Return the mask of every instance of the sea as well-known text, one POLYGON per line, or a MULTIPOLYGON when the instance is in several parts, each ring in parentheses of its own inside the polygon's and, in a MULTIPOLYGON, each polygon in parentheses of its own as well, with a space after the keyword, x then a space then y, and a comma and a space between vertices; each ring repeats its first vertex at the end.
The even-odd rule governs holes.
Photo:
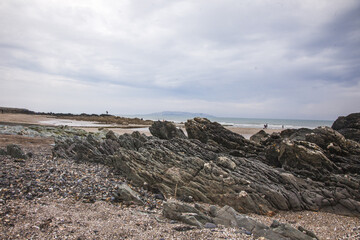
MULTIPOLYGON (((200 117, 205 117, 211 121, 215 121, 225 126, 229 126, 245 128, 263 128, 266 123, 269 129, 279 129, 288 128, 292 129, 307 128, 313 129, 320 126, 327 126, 331 127, 334 121, 326 120, 312 120, 290 119, 281 119, 259 118, 239 118, 217 117, 203 114, 199 114, 200 117)), ((197 116, 196 114, 192 115, 187 113, 185 114, 159 114, 136 115, 136 117, 151 120, 163 120, 172 121, 176 123, 182 123, 197 116)))

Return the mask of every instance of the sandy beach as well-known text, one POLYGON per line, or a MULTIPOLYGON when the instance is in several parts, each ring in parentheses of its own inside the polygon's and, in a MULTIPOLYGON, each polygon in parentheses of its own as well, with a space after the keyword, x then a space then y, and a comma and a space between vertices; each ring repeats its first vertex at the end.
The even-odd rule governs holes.
MULTIPOLYGON (((148 128, 150 126, 142 125, 130 125, 108 124, 99 123, 87 121, 80 121, 69 119, 57 119, 56 117, 48 115, 22 114, 5 113, 0 115, 0 123, 23 124, 30 124, 51 126, 60 125, 66 125, 71 126, 75 128, 82 129, 88 132, 95 132, 102 128, 106 128, 110 129, 116 133, 119 134, 131 133, 135 131, 138 131, 148 136, 152 135, 151 134, 148 128)), ((243 136, 248 139, 254 134, 262 130, 262 128, 245 128, 230 126, 225 127, 234 132, 243 136)), ((280 129, 263 129, 266 132, 270 134, 274 132, 280 132, 280 129)), ((184 125, 178 123, 178 126, 185 131, 184 125)))

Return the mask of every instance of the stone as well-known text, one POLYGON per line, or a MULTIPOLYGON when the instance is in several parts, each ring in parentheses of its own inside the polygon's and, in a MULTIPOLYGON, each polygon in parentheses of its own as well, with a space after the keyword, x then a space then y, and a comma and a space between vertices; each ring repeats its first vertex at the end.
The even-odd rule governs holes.
POLYGON ((283 141, 280 146, 279 154, 278 159, 282 167, 286 169, 291 169, 295 172, 300 171, 306 175, 316 178, 318 176, 319 176, 318 172, 325 174, 329 172, 336 172, 337 168, 335 164, 326 157, 321 148, 314 144, 309 142, 303 141, 294 141, 296 142, 288 141, 283 141))
POLYGON ((220 124, 216 122, 212 122, 205 118, 196 118, 189 120, 185 123, 185 127, 187 132, 190 139, 197 139, 203 143, 211 144, 212 145, 217 144, 229 150, 243 150, 249 154, 255 153, 262 150, 261 146, 258 145, 251 141, 246 139, 242 136, 231 131, 225 128, 220 124))
POLYGON ((342 116, 337 118, 333 124, 332 129, 336 130, 346 137, 346 138, 351 139, 355 141, 360 142, 360 113, 353 113, 346 116, 342 116))
POLYGON ((295 240, 313 240, 313 237, 310 236, 297 229, 293 228, 291 225, 287 224, 279 223, 278 221, 274 220, 270 227, 272 230, 272 231, 290 239, 295 240))
POLYGON ((270 136, 270 135, 263 130, 260 130, 259 132, 255 134, 250 137, 250 140, 260 144, 266 141, 270 136))
POLYGON ((176 127, 177 126, 173 123, 168 121, 155 121, 149 128, 149 129, 152 135, 157 137, 161 139, 167 139, 167 140, 175 138, 186 138, 186 136, 182 130, 176 127))
POLYGON ((180 221, 197 227, 199 228, 203 228, 205 223, 211 222, 211 218, 207 216, 206 215, 195 208, 187 204, 184 204, 173 201, 169 201, 164 203, 163 211, 163 215, 168 218, 174 220, 180 221))
POLYGON ((119 185, 117 190, 115 194, 114 192, 115 201, 117 201, 122 202, 126 204, 130 204, 134 203, 139 205, 143 205, 144 203, 141 199, 138 193, 131 189, 127 184, 123 183, 124 184, 119 185))
POLYGON ((5 149, 1 148, 0 149, 0 155, 7 155, 7 151, 5 149))
POLYGON ((205 222, 204 228, 207 228, 212 229, 216 228, 216 225, 212 223, 207 222, 206 224, 205 222))
POLYGON ((9 155, 14 158, 23 159, 27 159, 27 157, 24 153, 22 149, 21 150, 20 146, 14 144, 10 144, 6 146, 6 151, 8 156, 9 155))

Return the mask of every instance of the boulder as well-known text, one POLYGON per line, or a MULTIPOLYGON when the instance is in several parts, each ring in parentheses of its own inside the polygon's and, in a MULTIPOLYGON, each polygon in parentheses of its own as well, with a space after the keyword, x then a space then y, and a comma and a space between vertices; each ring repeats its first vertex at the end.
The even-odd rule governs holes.
POLYGON ((174 201, 169 201, 164 203, 163 210, 163 215, 168 218, 174 220, 183 222, 187 224, 195 226, 201 228, 203 228, 205 224, 211 222, 211 218, 207 216, 203 213, 194 207, 190 206, 191 205, 181 203, 174 201))
POLYGON ((123 183, 124 184, 119 185, 117 191, 113 194, 115 199, 115 201, 121 202, 127 204, 132 204, 143 205, 144 203, 141 199, 139 194, 130 188, 127 184, 123 183))
MULTIPOLYGON (((185 127, 187 132, 190 139, 196 139, 206 144, 217 144, 221 146, 226 149, 231 150, 236 150, 243 151, 244 156, 250 156, 262 152, 263 148, 258 144, 244 138, 243 136, 233 132, 225 128, 220 124, 216 122, 212 122, 205 118, 196 118, 189 120, 185 123, 185 127)), ((238 152, 234 152, 235 157, 238 152)))
MULTIPOLYGON (((287 238, 294 240, 313 240, 314 238, 317 239, 317 237, 312 233, 310 231, 308 236, 307 231, 302 232, 297 229, 296 229, 291 226, 292 225, 280 223, 278 221, 274 220, 270 227, 271 228, 273 232, 277 233, 287 238)), ((305 230, 304 228, 300 228, 300 229, 304 229, 305 230)))
POLYGON ((20 147, 20 146, 14 144, 10 144, 6 146, 6 154, 14 158, 21 159, 27 159, 27 157, 23 151, 20 147))
POLYGON ((152 135, 157 137, 161 139, 167 139, 167 140, 175 138, 186 138, 186 136, 182 130, 176 127, 176 126, 174 123, 166 121, 155 121, 149 128, 149 129, 152 135))
POLYGON ((283 141, 280 146, 280 149, 278 159, 284 169, 289 169, 293 172, 299 172, 308 173, 304 175, 315 177, 319 176, 322 174, 327 174, 330 172, 334 172, 337 170, 337 166, 333 162, 328 159, 322 151, 322 149, 315 144, 309 142, 303 141, 294 141, 296 142, 288 141, 283 141))
MULTIPOLYGON (((209 211, 205 210, 201 211, 197 208, 193 207, 189 205, 172 201, 164 203, 163 215, 170 219, 183 222, 201 228, 214 228, 218 225, 222 225, 228 227, 233 227, 243 229, 248 233, 253 235, 256 238, 264 237, 271 240, 291 239, 304 240, 312 240, 315 236, 312 232, 307 231, 312 234, 311 236, 287 224, 283 224, 276 221, 270 227, 263 224, 248 216, 239 213, 229 206, 225 206, 221 208, 216 206, 210 206, 209 211)), ((304 232, 307 232, 304 228, 299 228, 304 230, 304 232)))
POLYGON ((336 130, 346 137, 346 138, 351 139, 355 141, 360 142, 360 113, 352 113, 345 117, 345 116, 338 117, 336 121, 332 124, 332 129, 336 130))
POLYGON ((250 137, 250 140, 260 144, 266 141, 270 136, 270 135, 263 130, 260 130, 259 132, 255 134, 250 137))

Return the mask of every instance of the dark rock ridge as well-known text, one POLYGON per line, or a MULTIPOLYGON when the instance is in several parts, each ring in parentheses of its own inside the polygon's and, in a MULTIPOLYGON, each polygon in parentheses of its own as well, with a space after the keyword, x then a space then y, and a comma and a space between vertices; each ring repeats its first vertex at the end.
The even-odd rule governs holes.
POLYGON ((351 139, 355 141, 360 142, 360 113, 353 113, 345 117, 344 116, 338 117, 338 119, 333 123, 332 127, 333 129, 338 131, 339 132, 344 136, 349 139, 351 139))
MULTIPOLYGON (((104 139, 89 133, 87 137, 66 137, 56 140, 54 155, 79 161, 94 161, 110 165, 125 176, 136 186, 145 186, 166 196, 175 196, 184 199, 191 196, 193 200, 230 206, 240 213, 252 212, 262 214, 267 214, 277 210, 321 210, 346 215, 360 216, 359 169, 359 143, 346 139, 339 133, 330 128, 304 129, 284 131, 280 134, 272 134, 260 144, 248 140, 206 119, 196 118, 185 123, 189 138, 175 137, 169 140, 146 136, 136 132, 119 136, 109 131, 104 139)), ((166 123, 160 122, 156 129, 172 129, 161 125, 166 123)))
POLYGON ((197 139, 203 143, 214 146, 218 147, 220 152, 226 152, 233 156, 244 157, 252 157, 256 156, 263 151, 263 147, 260 145, 246 139, 242 136, 231 131, 225 128, 220 124, 216 122, 212 122, 205 118, 195 118, 191 120, 188 120, 185 124, 186 129, 189 139, 197 139))
POLYGON ((255 134, 250 137, 250 140, 255 142, 261 144, 268 139, 270 135, 263 130, 260 130, 259 132, 255 134))
POLYGON ((171 122, 166 121, 160 122, 162 121, 155 121, 149 128, 150 131, 152 135, 157 137, 161 139, 165 139, 169 140, 177 137, 180 138, 186 138, 185 134, 184 133, 181 129, 179 129, 171 122))

